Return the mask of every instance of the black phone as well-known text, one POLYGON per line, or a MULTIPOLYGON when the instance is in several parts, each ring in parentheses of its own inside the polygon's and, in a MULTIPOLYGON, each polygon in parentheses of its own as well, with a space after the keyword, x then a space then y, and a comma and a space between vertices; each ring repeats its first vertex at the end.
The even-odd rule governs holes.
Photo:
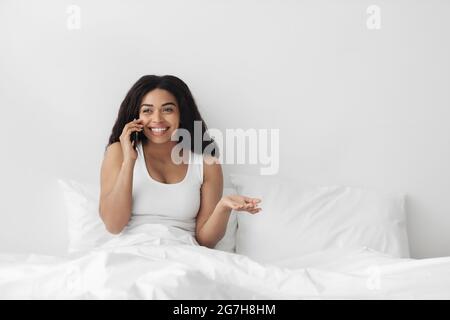
POLYGON ((131 140, 135 142, 134 143, 133 148, 136 149, 138 141, 138 134, 139 134, 138 132, 134 132, 133 134, 132 132, 131 138, 132 136, 131 140))
MULTIPOLYGON (((139 132, 135 131, 137 132, 133 132, 130 136, 130 138, 133 143, 134 140, 134 143, 133 147, 136 151, 138 141, 139 139, 139 132)), ((136 120, 135 118, 134 120, 136 120)))

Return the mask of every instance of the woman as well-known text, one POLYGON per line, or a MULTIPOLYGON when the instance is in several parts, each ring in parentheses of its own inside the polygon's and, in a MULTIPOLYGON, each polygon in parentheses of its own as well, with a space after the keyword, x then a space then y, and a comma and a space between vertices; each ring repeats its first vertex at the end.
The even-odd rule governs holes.
POLYGON ((194 152, 194 121, 200 121, 202 136, 207 133, 207 127, 200 114, 189 88, 181 79, 171 75, 161 76, 150 75, 142 77, 132 86, 121 105, 105 153, 101 169, 101 189, 99 212, 107 230, 111 233, 118 234, 129 224, 135 224, 140 222, 155 223, 162 223, 187 230, 194 236, 200 245, 213 248, 224 235, 231 210, 242 211, 254 214, 262 210, 258 206, 261 200, 238 195, 222 196, 223 188, 223 178, 221 166, 213 151, 211 156, 202 154, 209 143, 202 141, 201 146, 202 155, 194 152), (172 151, 179 142, 173 138, 180 129, 188 130, 191 137, 190 149, 182 149, 182 159, 189 159, 188 163, 173 162, 172 151))

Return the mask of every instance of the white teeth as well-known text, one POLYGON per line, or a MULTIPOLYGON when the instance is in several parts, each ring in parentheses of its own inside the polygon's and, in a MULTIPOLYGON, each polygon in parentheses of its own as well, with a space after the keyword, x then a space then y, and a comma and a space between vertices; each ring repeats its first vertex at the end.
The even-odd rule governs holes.
POLYGON ((152 131, 157 132, 163 132, 167 130, 169 128, 151 128, 152 131))

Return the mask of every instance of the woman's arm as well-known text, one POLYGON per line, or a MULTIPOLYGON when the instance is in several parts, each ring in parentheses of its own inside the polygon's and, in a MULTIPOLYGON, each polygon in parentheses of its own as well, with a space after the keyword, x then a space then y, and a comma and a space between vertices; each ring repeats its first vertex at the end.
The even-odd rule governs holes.
POLYGON ((225 234, 228 222, 232 209, 242 211, 246 211, 252 213, 256 213, 260 211, 256 204, 261 201, 258 199, 250 198, 238 195, 234 195, 222 197, 223 189, 223 175, 220 163, 207 164, 212 162, 206 161, 204 164, 204 175, 203 184, 201 190, 201 205, 197 216, 196 233, 196 239, 199 244, 210 248, 214 248, 218 242, 222 239, 225 234))
POLYGON ((201 199, 200 208, 197 216, 196 229, 196 238, 198 243, 203 246, 213 248, 217 243, 225 234, 226 228, 231 211, 218 205, 222 196, 223 188, 223 176, 221 166, 219 163, 208 164, 209 161, 203 161, 204 172, 203 183, 201 189, 201 199))
POLYGON ((120 144, 117 143, 109 147, 102 165, 101 176, 101 191, 99 207, 99 212, 107 230, 113 234, 119 234, 127 224, 131 216, 132 198, 132 192, 133 172, 135 161, 123 159, 120 144))

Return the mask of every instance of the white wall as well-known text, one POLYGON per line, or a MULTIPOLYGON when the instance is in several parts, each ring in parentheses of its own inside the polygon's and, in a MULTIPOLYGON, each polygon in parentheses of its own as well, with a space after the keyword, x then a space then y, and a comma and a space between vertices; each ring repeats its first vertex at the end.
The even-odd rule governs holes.
MULTIPOLYGON (((411 250, 414 257, 450 256, 450 129, 447 124, 450 117, 450 36, 449 1, 255 1, 181 1, 32 1, 2 0, 0 4, 0 96, 1 116, 0 137, 1 153, 0 252, 62 254, 67 244, 66 218, 56 178, 68 178, 97 183, 103 151, 120 103, 129 87, 143 74, 175 74, 188 83, 210 128, 280 128, 281 145, 280 176, 294 176, 311 183, 357 185, 407 193, 411 250), (71 3, 81 7, 81 30, 68 30, 66 9, 71 3), (381 7, 381 30, 369 30, 366 25, 368 6, 373 4, 381 7)), ((224 171, 257 172, 256 167, 226 166, 224 171)))

